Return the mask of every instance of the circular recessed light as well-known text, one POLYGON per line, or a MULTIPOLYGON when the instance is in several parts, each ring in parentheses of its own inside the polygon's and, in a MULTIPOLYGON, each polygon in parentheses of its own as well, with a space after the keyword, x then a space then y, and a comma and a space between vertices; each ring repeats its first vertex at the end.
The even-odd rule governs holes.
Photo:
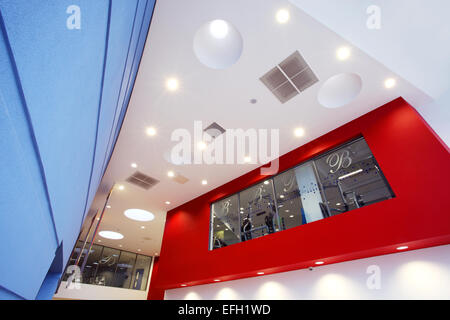
POLYGON ((145 226, 142 226, 139 228, 144 229, 145 229, 145 226))
POLYGON ((148 211, 140 209, 128 209, 124 211, 124 214, 127 218, 138 221, 150 221, 154 219, 154 214, 148 211))
POLYGON ((181 284, 181 287, 186 287, 188 285, 185 284, 181 284))
POLYGON ((394 87, 396 84, 396 80, 393 78, 389 78, 387 79, 386 79, 384 83, 385 87, 389 89, 394 87))
POLYGON ((229 31, 229 26, 227 22, 223 20, 218 19, 210 22, 209 26, 209 30, 211 34, 214 38, 221 39, 225 38, 228 35, 229 31))
POLYGON ((245 156, 244 158, 244 162, 247 163, 251 162, 251 157, 249 156, 245 156))
POLYGON ((263 275, 265 273, 263 272, 257 272, 258 275, 263 275))
POLYGON ((171 202, 169 201, 165 201, 165 204, 169 205, 171 202))
POLYGON ((352 73, 343 73, 332 76, 328 80, 327 79, 320 89, 318 95, 318 102, 323 106, 327 108, 337 108, 346 105, 355 100, 361 91, 362 87, 362 81, 360 76, 356 74, 352 73))
POLYGON ((118 188, 120 190, 124 190, 124 186, 123 185, 119 185, 118 188))
POLYGON ((156 129, 153 127, 148 127, 146 130, 146 134, 150 136, 154 136, 156 133, 156 129))
POLYGON ((137 168, 137 164, 136 163, 132 163, 131 166, 133 168, 137 168))
POLYGON ((97 216, 96 220, 100 220, 99 216, 98 218, 97 216))
POLYGON ((282 193, 280 196, 281 200, 282 199, 285 197, 282 193))
POLYGON ((176 174, 172 171, 168 171, 167 175, 169 176, 167 177, 174 177, 175 175, 176 174))
POLYGON ((199 141, 201 142, 198 142, 197 146, 199 150, 205 150, 207 146, 207 144, 203 141, 199 141))
POLYGON ((408 246, 401 246, 396 248, 398 250, 403 250, 408 249, 408 246))
POLYGON ((200 62, 210 68, 217 69, 224 69, 230 67, 239 60, 243 49, 243 40, 241 35, 237 29, 233 25, 226 21, 222 20, 213 20, 202 25, 197 31, 194 37, 193 46, 194 53, 200 62))
POLYGON ((269 181, 267 180, 263 182, 265 183, 263 184, 268 185, 269 183, 269 181))
POLYGON ((288 216, 291 218, 292 218, 295 216, 293 215, 288 216))
POLYGON ((106 208, 110 209, 112 207, 109 205, 107 205, 106 208))
POLYGON ((290 17, 290 14, 288 10, 284 9, 281 9, 277 11, 276 15, 276 19, 279 23, 283 24, 289 21, 290 17))
POLYGON ((166 82, 166 88, 170 91, 174 91, 178 89, 179 85, 179 83, 177 79, 175 78, 168 78, 166 82))
POLYGON ((138 252, 142 251, 140 250, 142 249, 137 249, 138 252))
POLYGON ((320 265, 325 263, 322 261, 318 261, 314 263, 317 265, 320 265))
POLYGON ((336 51, 336 55, 339 60, 345 60, 349 58, 351 54, 351 52, 350 48, 346 47, 341 47, 336 51))
POLYGON ((201 181, 202 185, 206 185, 207 184, 207 180, 203 180, 201 181))
POLYGON ((305 131, 304 130, 303 128, 297 128, 294 130, 294 134, 296 137, 300 137, 304 136, 305 131))
POLYGON ((214 282, 220 282, 220 280, 218 279, 214 279, 214 282))
POLYGON ((287 212, 287 213, 291 211, 288 209, 286 209, 285 212, 287 212))
POLYGON ((116 240, 124 238, 125 237, 121 234, 117 232, 111 231, 100 231, 99 234, 101 237, 109 239, 116 240))

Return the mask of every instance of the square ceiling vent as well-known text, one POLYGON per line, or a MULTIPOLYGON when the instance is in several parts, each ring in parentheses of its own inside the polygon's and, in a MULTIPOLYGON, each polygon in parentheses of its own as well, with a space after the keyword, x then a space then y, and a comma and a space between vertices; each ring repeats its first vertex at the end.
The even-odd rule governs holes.
POLYGON ((278 99, 282 103, 286 102, 313 85, 315 83, 319 80, 310 67, 298 51, 296 51, 260 78, 260 79, 264 84, 278 99))

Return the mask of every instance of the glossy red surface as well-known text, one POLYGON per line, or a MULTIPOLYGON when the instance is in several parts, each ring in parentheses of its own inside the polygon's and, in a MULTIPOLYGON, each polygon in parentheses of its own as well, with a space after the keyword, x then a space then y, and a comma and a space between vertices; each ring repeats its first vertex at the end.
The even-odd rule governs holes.
POLYGON ((182 284, 195 285, 213 282, 214 279, 229 280, 255 276, 262 270, 265 274, 309 267, 319 260, 326 264, 396 252, 399 245, 409 245, 409 250, 450 243, 450 206, 447 200, 450 193, 450 156, 448 148, 409 104, 401 98, 399 98, 280 157, 280 172, 362 134, 378 162, 396 197, 335 216, 256 239, 211 251, 208 250, 209 232, 210 204, 216 200, 239 191, 265 178, 260 175, 260 169, 254 170, 228 183, 168 212, 157 275, 152 279, 151 291, 178 288, 182 284))

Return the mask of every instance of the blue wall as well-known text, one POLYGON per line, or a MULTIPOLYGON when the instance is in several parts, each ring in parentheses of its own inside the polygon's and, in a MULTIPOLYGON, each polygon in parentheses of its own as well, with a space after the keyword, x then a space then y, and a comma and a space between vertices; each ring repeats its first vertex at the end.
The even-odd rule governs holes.
POLYGON ((77 238, 86 212, 92 201, 113 149, 128 103, 142 53, 155 3, 155 0, 0 0, 0 232, 0 299, 32 299, 51 296, 56 287, 55 274, 61 273, 77 238), (80 29, 68 29, 66 21, 72 14, 65 11, 71 4, 80 7, 80 29))

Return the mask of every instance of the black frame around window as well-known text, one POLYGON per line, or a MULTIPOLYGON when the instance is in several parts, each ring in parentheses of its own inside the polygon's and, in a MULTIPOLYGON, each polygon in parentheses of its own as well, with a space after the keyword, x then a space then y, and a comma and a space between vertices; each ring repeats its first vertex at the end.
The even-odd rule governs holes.
POLYGON ((360 136, 316 156, 242 190, 210 203, 210 219, 209 250, 216 249, 295 227, 395 197, 394 193, 363 136, 360 136), (247 195, 253 193, 253 198, 247 195))

